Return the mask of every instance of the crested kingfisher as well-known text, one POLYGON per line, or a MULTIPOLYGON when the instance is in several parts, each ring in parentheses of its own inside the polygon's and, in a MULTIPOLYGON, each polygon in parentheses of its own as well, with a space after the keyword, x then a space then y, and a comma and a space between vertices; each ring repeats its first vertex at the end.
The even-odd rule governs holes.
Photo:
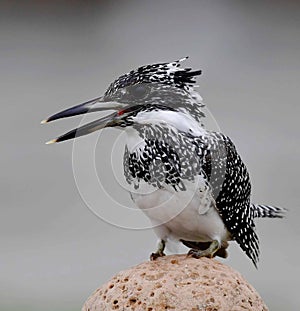
POLYGON ((194 71, 190 68, 182 68, 181 63, 185 58, 173 62, 146 65, 121 76, 110 84, 104 95, 51 116, 41 123, 46 123, 59 119, 92 112, 112 110, 113 112, 97 120, 83 125, 47 143, 54 143, 76 138, 104 128, 114 127, 126 132, 127 138, 123 159, 125 180, 135 189, 129 193, 133 201, 149 218, 159 239, 157 250, 149 256, 152 260, 164 255, 165 244, 171 239, 179 241, 189 248, 188 255, 196 258, 220 256, 227 257, 228 241, 235 240, 256 266, 259 255, 259 241, 256 233, 254 219, 263 217, 282 218, 286 209, 274 206, 254 204, 250 201, 251 185, 248 171, 231 139, 220 132, 208 130, 204 125, 205 114, 203 110, 204 105, 201 97, 194 89, 195 78, 202 73, 198 70, 194 71), (146 186, 148 191, 138 191, 146 186))

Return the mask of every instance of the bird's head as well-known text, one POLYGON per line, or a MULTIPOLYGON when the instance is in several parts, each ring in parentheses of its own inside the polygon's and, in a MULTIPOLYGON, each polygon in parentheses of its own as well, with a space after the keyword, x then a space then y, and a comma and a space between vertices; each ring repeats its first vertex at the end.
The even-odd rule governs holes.
POLYGON ((188 57, 169 63, 162 63, 143 66, 139 68, 121 76, 110 84, 103 96, 97 98, 65 110, 51 116, 41 123, 47 123, 59 119, 83 114, 98 111, 105 111, 112 110, 116 112, 81 127, 73 130, 62 136, 49 142, 50 143, 57 142, 88 134, 105 127, 120 126, 125 126, 130 124, 131 116, 135 114, 144 107, 158 106, 165 107, 179 111, 186 112, 199 122, 205 116, 202 109, 204 107, 201 96, 194 90, 195 77, 201 74, 200 70, 194 71, 190 68, 181 68, 180 63, 188 57))

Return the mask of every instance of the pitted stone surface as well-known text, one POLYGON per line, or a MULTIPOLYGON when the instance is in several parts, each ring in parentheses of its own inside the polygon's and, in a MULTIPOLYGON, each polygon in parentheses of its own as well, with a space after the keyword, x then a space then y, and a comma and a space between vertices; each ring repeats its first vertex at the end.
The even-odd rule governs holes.
POLYGON ((120 272, 108 282, 100 287, 91 295, 83 306, 82 311, 126 310, 147 311, 172 310, 185 311, 216 311, 220 310, 225 311, 245 311, 247 310, 264 311, 268 310, 266 306, 257 292, 238 272, 214 259, 202 258, 200 259, 188 258, 184 255, 173 255, 159 258, 155 261, 147 261, 127 270, 120 272))

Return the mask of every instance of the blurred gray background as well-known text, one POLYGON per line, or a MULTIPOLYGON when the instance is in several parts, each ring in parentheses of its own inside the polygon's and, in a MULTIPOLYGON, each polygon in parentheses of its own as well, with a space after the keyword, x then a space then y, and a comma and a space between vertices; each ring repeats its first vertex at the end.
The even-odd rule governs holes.
MULTIPOLYGON (((299 153, 300 9, 300 2, 295 1, 103 1, 0 1, 0 74, 1 113, 0 246, 0 310, 52 310, 79 310, 90 293, 116 273, 147 259, 156 246, 156 238, 152 230, 126 230, 107 224, 92 214, 80 196, 74 180, 72 165, 72 143, 47 146, 43 142, 78 125, 78 118, 41 127, 39 121, 55 112, 102 94, 114 78, 140 65, 164 61, 170 61, 189 55, 186 65, 203 70, 203 75, 198 79, 199 91, 224 132, 233 139, 250 171, 253 184, 253 201, 284 206, 290 210, 285 220, 262 220, 257 224, 261 243, 261 258, 257 271, 235 243, 231 243, 230 256, 225 262, 239 271, 254 285, 271 310, 299 310, 299 239, 299 153)), ((99 191, 98 199, 101 204, 113 207, 115 203, 103 192, 99 191)), ((97 146, 98 162, 106 159, 105 145, 97 146)), ((125 197, 123 190, 112 184, 113 192, 125 197)))

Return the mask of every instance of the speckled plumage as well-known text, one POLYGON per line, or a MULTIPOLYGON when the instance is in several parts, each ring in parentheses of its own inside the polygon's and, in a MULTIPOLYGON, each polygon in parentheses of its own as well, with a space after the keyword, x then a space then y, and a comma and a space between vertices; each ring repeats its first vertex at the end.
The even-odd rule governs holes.
MULTIPOLYGON (((184 132, 174 132, 174 128, 155 124, 157 125, 134 126, 146 143, 142 149, 131 153, 126 148, 124 156, 124 173, 128 183, 134 183, 136 189, 142 180, 156 187, 161 187, 165 184, 170 185, 177 191, 185 191, 185 181, 194 181, 197 175, 202 175, 206 181, 206 185, 201 185, 209 188, 216 203, 216 207, 233 239, 235 239, 250 258, 256 263, 258 256, 258 239, 254 229, 254 219, 256 215, 250 204, 251 185, 248 172, 235 147, 230 138, 221 133, 205 131, 204 135, 196 137, 184 132)), ((154 109, 150 106, 148 110, 154 109)))
POLYGON ((284 210, 277 207, 252 204, 250 199, 251 193, 251 184, 247 169, 230 138, 224 134, 205 129, 203 123, 204 117, 202 98, 194 89, 195 78, 201 71, 193 71, 189 68, 185 69, 179 68, 181 61, 143 66, 120 77, 113 82, 102 97, 59 113, 49 118, 46 122, 63 117, 99 110, 95 105, 104 102, 116 102, 116 112, 101 119, 69 132, 53 141, 58 142, 84 135, 105 127, 116 127, 126 131, 129 136, 123 159, 125 177, 128 184, 133 185, 132 197, 139 207, 148 206, 152 207, 161 202, 161 198, 175 196, 175 205, 170 204, 160 212, 146 211, 147 215, 154 223, 174 209, 180 212, 160 225, 158 232, 163 242, 162 250, 168 235, 173 235, 187 246, 194 247, 207 242, 216 240, 226 249, 228 240, 236 240, 240 246, 256 266, 259 254, 259 243, 255 228, 254 219, 258 217, 283 217, 284 210), (152 193, 139 195, 134 191, 146 184, 152 189, 152 193), (179 211, 187 193, 192 193, 192 199, 187 204, 185 210, 179 211), (197 223, 201 224, 202 228, 197 228, 197 223))

